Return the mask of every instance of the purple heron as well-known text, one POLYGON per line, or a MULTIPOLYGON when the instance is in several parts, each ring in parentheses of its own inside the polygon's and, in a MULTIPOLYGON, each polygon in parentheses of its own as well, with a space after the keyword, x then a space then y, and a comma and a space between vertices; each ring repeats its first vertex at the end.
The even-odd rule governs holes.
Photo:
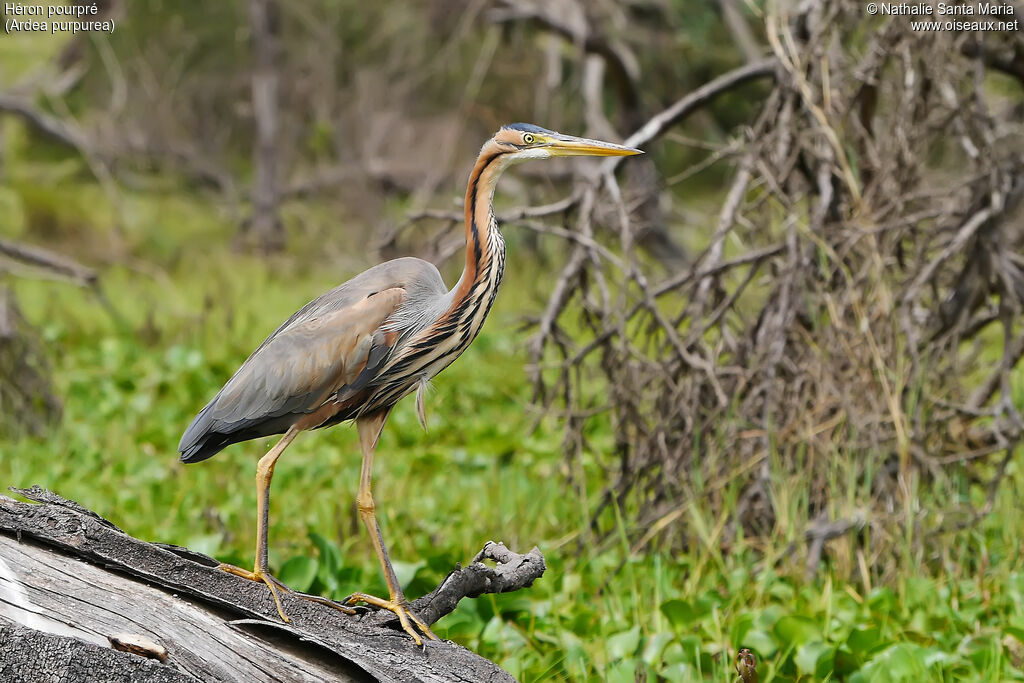
POLYGON ((222 564, 222 570, 268 586, 281 618, 288 622, 277 592, 287 588, 268 573, 268 509, 271 480, 278 458, 300 432, 355 420, 362 452, 362 464, 357 496, 359 514, 369 533, 390 594, 388 600, 357 592, 344 601, 345 606, 363 603, 392 611, 417 644, 423 645, 417 630, 430 640, 437 637, 411 610, 393 569, 376 518, 370 475, 377 443, 390 410, 401 399, 416 390, 417 413, 423 423, 424 390, 429 380, 453 362, 477 336, 492 305, 503 274, 506 249, 491 205, 496 182, 506 167, 517 162, 563 156, 628 156, 642 151, 614 144, 565 135, 527 124, 505 125, 483 146, 469 178, 465 202, 466 262, 460 281, 449 291, 434 264, 415 258, 400 258, 377 265, 311 301, 288 319, 257 348, 190 424, 178 445, 182 462, 201 462, 234 443, 283 433, 283 437, 260 459, 257 468, 257 530, 255 564, 253 571, 222 564))

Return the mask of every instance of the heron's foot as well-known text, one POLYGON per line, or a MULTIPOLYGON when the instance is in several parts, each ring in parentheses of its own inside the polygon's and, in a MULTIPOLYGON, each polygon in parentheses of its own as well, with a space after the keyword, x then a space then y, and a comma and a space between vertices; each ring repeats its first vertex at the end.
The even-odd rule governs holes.
POLYGON ((267 572, 262 570, 258 567, 251 571, 232 565, 223 563, 218 565, 218 569, 254 582, 261 582, 267 585, 274 600, 276 608, 282 620, 287 623, 291 622, 290 618, 286 615, 282 607, 279 596, 278 591, 289 593, 293 591, 267 572))
POLYGON ((337 610, 347 615, 355 615, 358 611, 333 600, 321 596, 313 595, 296 591, 289 591, 296 597, 337 610))
POLYGON ((417 645, 422 647, 423 643, 417 629, 429 640, 440 640, 427 625, 411 611, 407 601, 403 599, 399 601, 387 600, 363 593, 354 593, 342 602, 347 605, 354 605, 361 602, 373 606, 391 611, 397 616, 404 631, 409 634, 417 645))

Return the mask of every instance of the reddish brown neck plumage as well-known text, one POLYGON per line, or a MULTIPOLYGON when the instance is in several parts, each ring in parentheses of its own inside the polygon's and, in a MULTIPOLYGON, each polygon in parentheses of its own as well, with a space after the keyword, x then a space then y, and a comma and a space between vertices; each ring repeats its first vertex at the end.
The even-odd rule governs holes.
POLYGON ((466 297, 472 288, 481 278, 481 274, 494 256, 496 251, 504 248, 503 240, 497 235, 493 219, 492 199, 496 183, 504 167, 502 156, 507 153, 493 141, 489 141, 483 148, 470 174, 465 201, 466 256, 465 267, 461 278, 455 288, 454 302, 458 302, 466 297))

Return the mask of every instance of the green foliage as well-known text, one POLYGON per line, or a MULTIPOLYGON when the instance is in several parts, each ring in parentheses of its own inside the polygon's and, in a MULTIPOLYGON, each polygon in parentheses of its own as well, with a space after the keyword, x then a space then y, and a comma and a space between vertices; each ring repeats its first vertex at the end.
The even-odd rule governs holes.
MULTIPOLYGON (((598 453, 587 457, 578 486, 568 486, 558 448, 559 424, 547 419, 531 434, 522 335, 508 333, 536 274, 512 269, 506 294, 478 343, 438 379, 429 403, 430 432, 422 433, 410 404, 398 407, 382 441, 376 479, 379 510, 400 578, 412 596, 430 590, 456 562, 465 561, 490 537, 522 550, 537 542, 550 563, 547 575, 527 592, 468 600, 437 625, 437 632, 492 658, 522 680, 634 680, 641 670, 651 679, 732 681, 734 653, 743 645, 756 652, 762 681, 831 680, 867 681, 1022 680, 1003 642, 1024 635, 1024 575, 1014 566, 1012 549, 1001 549, 1005 560, 980 572, 927 576, 909 567, 887 585, 865 592, 859 582, 825 571, 823 580, 806 584, 783 566, 754 571, 759 558, 750 548, 723 554, 715 547, 677 556, 632 552, 619 541, 589 538, 586 524, 596 502, 584 492, 599 490, 598 453)), ((140 537, 182 544, 243 566, 251 561, 255 503, 252 467, 269 441, 234 446, 206 464, 185 467, 176 461, 175 444, 186 423, 260 339, 293 309, 343 276, 329 265, 305 268, 284 258, 265 262, 230 254, 225 230, 212 247, 195 242, 137 244, 142 251, 177 255, 175 271, 155 273, 114 266, 105 272, 105 289, 130 325, 119 329, 87 293, 40 282, 19 282, 17 295, 50 346, 67 407, 64 423, 50 438, 3 443, 0 480, 19 485, 42 483, 86 504, 140 537)), ((344 427, 303 436, 286 454, 276 475, 271 520, 271 560, 281 579, 295 587, 341 598, 355 590, 384 592, 383 582, 352 503, 360 464, 353 431, 344 427)), ((184 218, 198 225, 215 224, 195 202, 184 218)), ((138 213, 157 225, 168 216, 140 205, 138 213)), ((601 448, 610 442, 607 424, 593 439, 601 448)), ((999 531, 989 528, 983 541, 1000 544, 999 531)), ((623 510, 618 523, 625 526, 635 511, 623 510)))

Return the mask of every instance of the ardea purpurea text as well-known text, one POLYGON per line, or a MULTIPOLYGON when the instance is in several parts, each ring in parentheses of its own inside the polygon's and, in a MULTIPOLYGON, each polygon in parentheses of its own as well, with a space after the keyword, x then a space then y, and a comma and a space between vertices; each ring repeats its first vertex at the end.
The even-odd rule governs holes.
POLYGON ((437 639, 426 624, 412 613, 391 564, 375 516, 375 506, 371 491, 371 471, 376 445, 392 406, 415 390, 418 414, 423 423, 424 389, 429 380, 454 361, 477 336, 495 298, 505 266, 505 247, 491 204, 496 183, 503 170, 515 162, 563 156, 628 156, 642 151, 614 144, 565 135, 527 124, 505 125, 483 146, 469 178, 465 202, 466 262, 460 281, 449 291, 434 264, 415 258, 400 258, 377 265, 313 300, 289 318, 258 347, 187 428, 179 445, 182 462, 191 463, 208 459, 230 444, 277 434, 284 435, 257 465, 257 531, 255 565, 252 571, 224 564, 220 568, 249 580, 267 583, 281 617, 288 622, 276 591, 286 588, 268 572, 268 511, 270 482, 279 456, 301 431, 325 427, 349 420, 355 420, 363 456, 357 499, 358 512, 369 532, 391 596, 386 600, 362 593, 352 594, 344 604, 364 603, 393 611, 417 644, 423 644, 413 625, 427 638, 437 639))

